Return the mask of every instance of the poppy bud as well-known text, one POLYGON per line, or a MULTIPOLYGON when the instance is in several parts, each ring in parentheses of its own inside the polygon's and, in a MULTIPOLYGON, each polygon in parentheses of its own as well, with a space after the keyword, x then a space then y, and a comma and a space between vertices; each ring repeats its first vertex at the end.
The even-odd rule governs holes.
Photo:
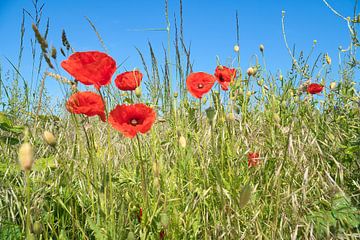
POLYGON ((249 77, 255 75, 256 72, 254 68, 252 67, 250 67, 247 69, 247 73, 249 77))
POLYGON ((133 232, 132 231, 128 233, 127 240, 135 240, 135 236, 133 232))
POLYGON ((332 64, 331 63, 331 59, 329 55, 327 53, 325 56, 325 59, 328 65, 332 64))
POLYGON ((239 52, 239 48, 240 49, 238 45, 236 45, 238 44, 234 45, 234 50, 235 52, 239 52))
POLYGON ((230 112, 227 116, 227 120, 230 121, 230 122, 235 120, 235 116, 233 112, 230 112))
POLYGON ((212 107, 210 107, 205 110, 207 118, 208 118, 209 122, 213 122, 215 118, 216 114, 216 110, 212 107))
POLYGON ((335 90, 335 89, 337 85, 337 83, 335 82, 331 82, 330 87, 331 90, 335 90))
POLYGON ((259 48, 262 53, 264 50, 264 45, 262 44, 260 44, 259 48))
POLYGON ((317 44, 317 40, 315 40, 317 39, 313 40, 313 44, 317 44))
POLYGON ((246 94, 247 97, 249 97, 253 94, 252 93, 251 91, 247 91, 246 94))
POLYGON ((23 170, 27 171, 31 170, 33 163, 33 151, 32 147, 30 143, 24 143, 20 146, 18 156, 20 164, 23 170))
POLYGON ((177 98, 178 96, 178 92, 174 92, 174 98, 177 98))
POLYGON ((40 235, 42 231, 42 226, 40 222, 38 221, 36 221, 33 225, 33 232, 38 235, 40 235))
POLYGON ((140 98, 142 94, 141 88, 139 87, 138 86, 135 90, 135 94, 137 98, 140 98))
POLYGON ((186 148, 186 140, 184 136, 180 136, 179 139, 179 144, 182 148, 186 148))
POLYGON ((44 131, 43 136, 45 142, 49 145, 53 147, 56 145, 56 139, 55 137, 52 133, 48 131, 44 131))
POLYGON ((161 214, 160 215, 160 220, 161 224, 164 228, 168 228, 167 227, 169 224, 169 216, 168 218, 167 214, 163 213, 161 214))
POLYGON ((265 90, 269 90, 269 87, 266 85, 263 86, 265 90))
POLYGON ((283 81, 283 75, 281 73, 279 76, 279 80, 282 81, 283 81))
POLYGON ((264 80, 262 79, 260 80, 258 80, 257 83, 259 86, 262 86, 264 82, 264 80))

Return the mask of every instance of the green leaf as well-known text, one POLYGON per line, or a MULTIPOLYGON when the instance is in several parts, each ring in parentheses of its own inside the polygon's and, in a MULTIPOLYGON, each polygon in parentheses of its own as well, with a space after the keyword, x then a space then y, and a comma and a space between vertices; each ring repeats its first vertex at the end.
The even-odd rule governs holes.
POLYGON ((13 145, 15 145, 19 143, 20 141, 19 139, 11 137, 4 136, 0 136, 0 141, 6 144, 13 145))
POLYGON ((243 208, 249 201, 251 197, 252 189, 251 185, 249 184, 246 185, 242 188, 238 202, 240 208, 243 208))
POLYGON ((54 168, 56 167, 55 158, 52 156, 51 156, 47 158, 41 158, 36 160, 33 167, 33 170, 38 171, 42 171, 46 169, 47 168, 54 168))

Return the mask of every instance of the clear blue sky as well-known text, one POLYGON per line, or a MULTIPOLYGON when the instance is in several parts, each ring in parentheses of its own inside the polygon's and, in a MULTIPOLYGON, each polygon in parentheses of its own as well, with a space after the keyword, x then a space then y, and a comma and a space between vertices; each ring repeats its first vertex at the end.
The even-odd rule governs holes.
MULTIPOLYGON (((288 41, 290 45, 296 44, 297 50, 301 49, 308 53, 315 38, 318 43, 315 53, 328 52, 336 65, 338 49, 340 45, 347 47, 349 43, 349 36, 345 22, 333 14, 324 4, 321 0, 255 0, 251 1, 237 0, 225 0, 221 1, 207 0, 183 0, 184 32, 186 42, 192 44, 192 57, 194 61, 194 71, 206 71, 212 74, 216 66, 216 56, 219 56, 223 64, 228 63, 227 59, 235 57, 233 47, 236 41, 235 11, 238 10, 240 25, 240 40, 242 67, 246 69, 250 64, 251 57, 254 53, 259 54, 258 45, 264 44, 268 67, 273 73, 280 69, 284 72, 289 69, 291 62, 283 41, 281 29, 281 11, 286 10, 286 25, 288 41)), ((147 41, 151 41, 160 59, 162 59, 162 43, 166 45, 166 32, 132 31, 132 29, 157 28, 165 27, 164 1, 160 0, 152 1, 147 0, 131 1, 97 0, 39 0, 40 4, 45 2, 41 32, 43 32, 47 16, 50 18, 50 31, 48 39, 49 45, 60 47, 61 30, 65 29, 72 45, 77 51, 96 50, 102 50, 98 40, 84 17, 88 16, 95 24, 102 36, 112 55, 118 63, 129 57, 124 66, 128 69, 136 67, 143 69, 140 59, 134 47, 140 48, 146 55, 148 52, 147 41)), ((16 64, 19 50, 21 17, 23 7, 33 13, 32 0, 0 0, 0 62, 5 70, 10 65, 6 62, 5 55, 16 64)), ((25 24, 26 28, 25 39, 24 60, 21 71, 24 76, 30 76, 31 68, 31 55, 30 40, 34 35, 31 29, 31 19, 26 17, 25 24)), ((330 4, 345 16, 352 16, 354 0, 327 0, 330 4)), ((172 23, 174 14, 179 12, 179 0, 169 0, 169 11, 172 23)), ((56 91, 58 85, 53 81, 49 81, 48 86, 53 85, 52 91, 56 91)))

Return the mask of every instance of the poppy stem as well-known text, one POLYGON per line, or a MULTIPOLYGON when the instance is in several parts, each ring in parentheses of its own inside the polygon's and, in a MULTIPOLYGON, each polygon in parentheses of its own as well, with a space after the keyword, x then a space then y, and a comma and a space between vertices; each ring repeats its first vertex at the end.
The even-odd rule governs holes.
POLYGON ((140 140, 138 134, 136 136, 137 140, 139 155, 140 164, 141 170, 142 180, 142 184, 143 196, 145 200, 145 205, 147 209, 148 203, 148 198, 147 189, 146 178, 145 167, 145 163, 142 157, 141 150, 141 145, 140 140))
POLYGON ((202 126, 202 98, 200 98, 199 101, 199 112, 200 126, 199 130, 201 130, 202 126))
POLYGON ((26 170, 25 173, 25 184, 26 202, 26 234, 27 238, 30 238, 31 232, 31 222, 30 216, 31 206, 30 202, 31 200, 31 196, 30 179, 30 170, 26 170))

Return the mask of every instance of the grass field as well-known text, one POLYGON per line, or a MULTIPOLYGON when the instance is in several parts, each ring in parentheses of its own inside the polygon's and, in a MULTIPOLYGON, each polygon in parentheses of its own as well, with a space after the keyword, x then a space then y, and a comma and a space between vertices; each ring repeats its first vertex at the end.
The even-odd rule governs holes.
MULTIPOLYGON (((356 31, 350 31, 352 41, 348 50, 340 52, 341 62, 338 73, 333 72, 331 56, 323 53, 316 58, 288 50, 293 60, 292 69, 274 74, 266 70, 266 48, 260 46, 256 60, 248 70, 240 68, 240 51, 232 66, 237 72, 226 92, 217 83, 200 99, 194 98, 188 90, 186 80, 192 71, 192 55, 181 34, 170 36, 165 56, 156 56, 150 44, 150 62, 146 62, 146 53, 138 52, 144 78, 137 91, 120 91, 114 83, 96 88, 84 85, 63 71, 60 77, 60 62, 73 55, 73 47, 63 32, 63 45, 53 49, 47 44, 46 33, 50 28, 38 29, 36 23, 33 28, 37 41, 33 43, 37 52, 33 59, 35 71, 43 69, 37 82, 27 82, 17 70, 17 65, 13 64, 14 71, 0 73, 0 98, 3 106, 0 118, 0 239, 265 239, 359 239, 360 169, 360 110, 359 83, 356 78, 359 65, 355 55, 358 44, 356 31), (105 103, 104 113, 108 118, 117 104, 145 103, 156 112, 156 119, 150 130, 131 138, 118 131, 107 121, 103 122, 96 116, 69 113, 65 105, 71 95, 84 89, 98 94, 105 103), (44 86, 47 79, 56 79, 61 85, 63 99, 56 105, 44 86), (311 81, 324 87, 319 94, 311 94, 308 88, 311 81), (330 74, 336 75, 336 81, 329 81, 330 74)), ((356 30, 357 19, 348 19, 349 29, 356 30)), ((100 34, 88 20, 102 43, 100 34)), ((288 47, 284 30, 284 46, 288 47)))

